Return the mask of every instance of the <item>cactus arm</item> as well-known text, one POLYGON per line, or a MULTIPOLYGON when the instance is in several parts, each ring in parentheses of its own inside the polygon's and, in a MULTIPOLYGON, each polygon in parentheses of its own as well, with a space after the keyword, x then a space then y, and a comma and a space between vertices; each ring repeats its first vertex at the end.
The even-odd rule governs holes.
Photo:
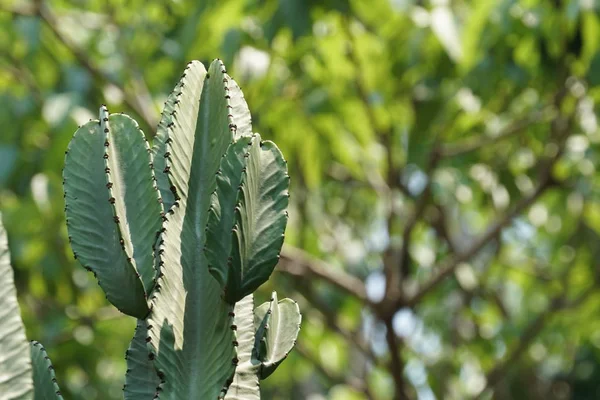
POLYGON ((120 114, 108 115, 107 109, 103 106, 100 111, 101 131, 105 133, 105 167, 107 167, 108 191, 115 213, 123 242, 123 247, 129 262, 140 276, 146 295, 150 292, 154 284, 155 275, 153 246, 161 226, 161 214, 162 210, 158 189, 155 183, 149 147, 144 135, 136 121, 126 115, 120 114))
POLYGON ((280 363, 284 360, 295 345, 300 328, 301 322, 301 316, 297 303, 290 299, 284 299, 278 302, 276 292, 273 292, 271 301, 263 304, 255 309, 255 315, 254 322, 256 330, 256 340, 254 357, 261 362, 260 375, 260 379, 265 379, 273 373, 280 363))
POLYGON ((38 341, 31 341, 30 346, 30 352, 33 369, 34 392, 34 400, 59 400, 63 399, 58 385, 56 379, 54 369, 44 347, 38 341))
POLYGON ((0 394, 5 398, 10 400, 23 399, 32 399, 33 390, 31 364, 28 355, 28 346, 18 304, 10 260, 7 236, 0 217, 0 356, 0 394))
POLYGON ((151 312, 147 318, 149 343, 157 368, 164 376, 159 399, 216 399, 234 372, 235 350, 231 313, 233 308, 221 299, 221 287, 209 272, 205 256, 202 251, 211 195, 216 185, 215 177, 221 158, 233 138, 228 113, 228 93, 224 69, 220 61, 213 61, 207 73, 199 62, 190 63, 180 84, 181 90, 180 100, 174 111, 173 124, 170 128, 167 152, 177 156, 167 158, 166 170, 171 184, 177 192, 175 203, 165 222, 159 251, 160 255, 161 271, 153 296, 151 312))
POLYGON ((246 172, 243 176, 239 191, 235 223, 233 230, 232 260, 227 282, 226 299, 232 304, 255 290, 268 279, 278 261, 283 241, 288 218, 287 210, 289 194, 289 180, 286 163, 279 149, 271 141, 261 141, 259 135, 254 135, 247 159, 246 172))
POLYGON ((216 178, 217 182, 217 189, 213 192, 210 206, 207 226, 206 243, 204 249, 209 265, 209 270, 221 285, 225 287, 229 270, 229 264, 232 241, 232 230, 235 218, 234 209, 236 205, 239 185, 240 186, 248 152, 248 147, 251 143, 251 138, 245 137, 230 145, 221 161, 216 178))
POLYGON ((253 307, 254 308, 253 294, 250 294, 235 304, 235 313, 234 322, 237 328, 236 340, 238 344, 237 349, 238 364, 236 368, 233 380, 224 399, 227 400, 260 400, 259 379, 258 375, 260 364, 253 357, 253 350, 255 342, 255 333, 253 307))
POLYGON ((134 336, 126 353, 127 369, 125 380, 124 393, 125 400, 148 400, 153 398, 160 383, 160 381, 153 363, 149 358, 149 352, 146 345, 147 327, 144 320, 138 320, 135 331, 134 336))
POLYGON ((231 77, 227 76, 226 77, 229 81, 229 91, 231 99, 230 101, 231 109, 232 121, 235 126, 234 140, 243 137, 248 137, 252 136, 252 125, 251 114, 242 92, 237 83, 231 77))
POLYGON ((172 93, 168 97, 165 103, 157 129, 156 135, 153 141, 152 151, 153 159, 153 164, 156 174, 157 185, 160 191, 163 202, 163 206, 164 212, 169 212, 175 201, 175 196, 170 187, 171 187, 168 176, 164 171, 166 164, 165 156, 167 152, 167 141, 169 137, 169 133, 170 125, 174 117, 171 113, 175 110, 176 103, 181 89, 179 83, 172 93))
POLYGON ((85 268, 93 272, 110 302, 126 314, 141 318, 147 315, 148 310, 143 286, 135 270, 130 263, 121 243, 121 235, 109 192, 105 161, 105 134, 102 130, 98 121, 91 121, 78 129, 69 145, 65 159, 65 167, 63 173, 66 218, 70 241, 75 256, 85 268))

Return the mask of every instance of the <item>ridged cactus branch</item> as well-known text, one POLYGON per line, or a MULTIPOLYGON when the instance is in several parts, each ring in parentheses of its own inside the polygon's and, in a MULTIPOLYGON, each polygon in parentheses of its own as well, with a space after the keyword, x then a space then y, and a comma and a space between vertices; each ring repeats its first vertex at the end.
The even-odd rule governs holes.
POLYGON ((127 260, 140 277, 146 294, 151 291, 155 279, 153 246, 161 226, 161 211, 160 198, 155 181, 149 146, 143 133, 136 122, 128 116, 116 114, 111 116, 104 105, 100 110, 100 127, 105 136, 105 152, 104 156, 109 199, 123 242, 122 248, 127 256, 127 260))
POLYGON ((31 361, 29 355, 29 351, 24 329, 19 310, 14 282, 13 273, 10 263, 10 258, 7 235, 4 229, 0 214, 0 393, 4 399, 31 399, 33 393, 31 361))
POLYGON ((55 376, 54 368, 43 345, 35 340, 30 343, 30 352, 33 369, 33 379, 35 391, 34 396, 34 400, 62 400, 63 398, 55 376))
POLYGON ((163 172, 167 165, 167 158, 170 156, 167 153, 167 143, 169 136, 169 131, 173 125, 172 124, 175 114, 172 114, 176 106, 180 102, 179 98, 183 89, 182 85, 178 84, 173 92, 170 94, 165 102, 161 117, 153 143, 152 149, 154 169, 160 172, 156 174, 157 185, 160 191, 163 204, 164 212, 168 212, 175 202, 175 194, 171 188, 168 174, 163 172))
POLYGON ((252 136, 252 123, 251 114, 242 92, 237 83, 232 78, 225 74, 225 79, 228 79, 230 97, 229 108, 230 112, 229 116, 232 124, 235 126, 234 137, 236 140, 242 137, 247 137, 252 136))
POLYGON ((126 400, 148 400, 153 398, 157 391, 157 388, 160 384, 160 379, 155 368, 153 363, 149 358, 149 352, 147 346, 147 327, 144 320, 138 320, 135 330, 134 336, 126 353, 127 370, 125 379, 124 396, 126 400))
POLYGON ((246 163, 252 141, 252 137, 244 137, 229 146, 226 153, 222 158, 216 178, 217 188, 212 195, 207 226, 207 237, 204 249, 208 262, 208 268, 220 285, 225 288, 227 284, 228 276, 231 272, 233 231, 236 216, 235 211, 243 173, 246 169, 246 163))
POLYGON ((230 386, 224 399, 227 400, 260 400, 259 379, 258 375, 260 364, 253 357, 255 341, 254 311, 254 294, 250 294, 235 304, 235 313, 234 322, 237 327, 237 334, 238 362, 233 381, 230 386))
POLYGON ((109 301, 124 313, 142 319, 149 313, 143 284, 125 249, 125 240, 120 229, 121 222, 126 225, 128 220, 116 214, 116 199, 110 187, 115 184, 108 178, 117 172, 111 170, 107 162, 110 155, 106 153, 107 132, 102 129, 99 121, 90 121, 78 129, 70 143, 66 155, 63 176, 66 218, 69 236, 74 255, 85 268, 93 272, 109 301))
POLYGON ((152 310, 147 320, 150 342, 157 369, 165 376, 159 397, 163 399, 216 399, 233 374, 236 360, 232 319, 233 307, 222 300, 220 286, 209 272, 202 248, 205 240, 205 229, 210 198, 216 184, 215 177, 222 156, 232 140, 234 127, 230 126, 228 106, 230 97, 223 65, 219 60, 213 62, 207 72, 198 61, 189 64, 179 85, 181 89, 178 102, 172 113, 173 117, 167 139, 167 164, 164 171, 176 193, 176 201, 165 223, 160 248, 161 273, 152 300, 152 310))
POLYGON ((271 141, 261 141, 260 135, 256 134, 250 140, 243 138, 231 146, 223 158, 217 177, 217 190, 212 198, 207 229, 210 233, 205 248, 211 272, 225 289, 225 299, 232 304, 254 291, 268 279, 278 261, 288 217, 287 215, 289 179, 285 160, 277 147, 271 141))
POLYGON ((264 303, 255 310, 255 323, 256 333, 255 358, 259 360, 261 364, 260 373, 260 378, 265 379, 274 372, 278 365, 284 360, 295 345, 300 328, 301 322, 301 316, 298 305, 295 301, 288 298, 278 301, 276 292, 273 292, 271 301, 264 303))

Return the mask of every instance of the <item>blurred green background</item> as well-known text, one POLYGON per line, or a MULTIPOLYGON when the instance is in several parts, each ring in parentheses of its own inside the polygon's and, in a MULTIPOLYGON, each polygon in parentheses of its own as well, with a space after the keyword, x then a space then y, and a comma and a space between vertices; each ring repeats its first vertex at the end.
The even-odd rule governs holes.
POLYGON ((95 117, 100 104, 133 115, 149 138, 153 136, 162 105, 188 60, 222 58, 246 95, 256 131, 278 143, 288 161, 292 181, 290 219, 282 260, 270 283, 261 288, 257 304, 267 298, 271 288, 299 301, 305 319, 297 348, 262 388, 264 399, 354 400, 363 399, 600 399, 600 147, 596 100, 600 101, 600 19, 596 0, 351 0, 169 0, 0 0, 0 204, 9 236, 21 309, 29 338, 43 342, 53 360, 65 399, 120 399, 125 369, 124 355, 136 322, 110 307, 92 276, 74 261, 68 245, 63 209, 61 173, 66 146, 77 126, 95 117))

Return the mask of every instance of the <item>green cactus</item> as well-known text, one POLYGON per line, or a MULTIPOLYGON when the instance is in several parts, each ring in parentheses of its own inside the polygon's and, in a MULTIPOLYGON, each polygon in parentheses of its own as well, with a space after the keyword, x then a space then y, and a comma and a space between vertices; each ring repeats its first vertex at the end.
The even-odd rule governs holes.
POLYGON ((259 384, 259 379, 266 379, 287 356, 295 344, 300 329, 301 317, 297 303, 287 298, 278 302, 276 292, 273 292, 271 300, 254 309, 252 293, 236 303, 234 320, 238 328, 238 353, 239 361, 233 381, 226 395, 224 400, 247 400, 260 399, 259 384))
POLYGON ((0 394, 2 399, 11 400, 40 400, 63 399, 56 381, 53 368, 45 350, 40 343, 34 341, 28 344, 25 336, 25 332, 19 311, 13 277, 13 271, 10 264, 10 258, 7 237, 0 217, 0 374, 0 394))
POLYGON ((278 260, 287 221, 289 177, 283 156, 276 145, 252 133, 250 113, 239 87, 227 74, 221 61, 216 60, 207 69, 198 61, 189 63, 175 89, 167 99, 152 148, 148 146, 136 122, 125 115, 108 113, 106 107, 101 107, 99 121, 91 121, 79 128, 70 144, 65 158, 64 185, 68 232, 75 257, 96 276, 109 301, 121 311, 138 319, 135 333, 127 353, 125 399, 260 399, 259 382, 272 372, 291 348, 298 333, 300 318, 297 306, 291 300, 273 301, 254 310, 252 293, 269 278, 278 260), (261 324, 257 325, 255 312, 259 313, 261 324))
MULTIPOLYGON (((105 106, 100 107, 99 120, 88 122, 76 131, 65 155, 64 182, 65 210, 69 237, 75 258, 96 277, 108 300, 124 313, 137 318, 136 330, 126 355, 127 365, 124 394, 127 400, 166 399, 260 399, 259 380, 268 377, 290 352, 297 338, 301 318, 297 304, 288 299, 278 302, 274 292, 270 301, 255 309, 253 292, 268 279, 278 261, 287 221, 289 179, 285 160, 276 145, 252 133, 250 113, 239 87, 227 74, 222 63, 217 59, 207 69, 198 61, 189 63, 179 83, 167 100, 152 149, 134 119, 122 114, 110 114, 105 106)), ((62 399, 46 350, 37 342, 31 342, 29 355, 17 304, 5 233, 0 224, 0 314, 0 373, 0 392, 8 399, 62 399)))

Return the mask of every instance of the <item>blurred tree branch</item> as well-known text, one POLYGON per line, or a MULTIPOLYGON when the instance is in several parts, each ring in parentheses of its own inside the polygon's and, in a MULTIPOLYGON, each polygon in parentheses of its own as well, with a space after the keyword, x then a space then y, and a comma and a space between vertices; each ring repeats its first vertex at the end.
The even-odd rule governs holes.
POLYGON ((486 374, 486 386, 480 394, 480 396, 498 384, 505 376, 508 371, 525 352, 542 331, 550 319, 557 313, 564 310, 577 307, 587 299, 592 294, 597 291, 597 285, 594 283, 572 300, 567 302, 566 298, 567 294, 566 290, 562 292, 551 300, 550 305, 547 309, 530 322, 520 335, 515 346, 502 361, 486 374))
POLYGON ((20 16, 37 17, 46 24, 56 37, 91 75, 100 82, 106 84, 110 84, 117 88, 123 95, 124 102, 128 106, 140 116, 146 126, 145 132, 153 132, 158 123, 158 115, 153 104, 145 83, 138 78, 135 82, 134 90, 129 90, 109 74, 102 70, 92 59, 88 57, 85 51, 77 45, 74 41, 61 31, 60 26, 61 25, 57 17, 43 0, 37 0, 31 5, 22 5, 10 8, 5 6, 0 6, 0 11, 8 12, 14 15, 20 16))
POLYGON ((484 148, 523 132, 525 130, 535 124, 548 122, 555 117, 555 111, 553 107, 548 106, 538 111, 533 112, 521 119, 514 121, 503 130, 495 135, 477 134, 458 142, 446 144, 441 146, 440 153, 441 157, 446 158, 455 157, 459 157, 471 152, 484 148))
POLYGON ((314 366, 319 375, 321 375, 328 383, 330 387, 335 385, 342 384, 346 385, 365 395, 369 400, 374 398, 373 397, 367 384, 359 379, 345 376, 346 375, 337 375, 325 368, 318 359, 309 352, 307 348, 300 343, 297 343, 295 348, 299 355, 306 359, 310 364, 314 366))
MULTIPOLYGON (((418 290, 413 296, 406 299, 398 298, 395 303, 396 308, 405 305, 411 307, 415 305, 441 282, 455 271, 459 264, 470 259, 476 255, 493 240, 518 216, 525 211, 539 199, 547 190, 557 184, 552 175, 552 168, 554 164, 560 157, 564 149, 564 144, 570 132, 573 116, 569 115, 566 119, 559 115, 551 121, 551 135, 559 144, 559 149, 554 156, 540 161, 537 168, 539 178, 538 185, 529 196, 523 198, 514 205, 512 209, 490 225, 482 235, 474 243, 471 247, 458 253, 437 267, 435 275, 418 290)), ((566 94, 562 89, 555 97, 555 109, 559 109, 561 103, 566 94)))
POLYGON ((502 230, 512 222, 512 220, 518 216, 536 202, 539 197, 549 188, 555 183, 548 174, 540 183, 532 194, 522 199, 507 213, 499 218, 495 223, 491 224, 483 235, 478 239, 474 243, 470 248, 457 254, 433 269, 437 271, 434 276, 419 289, 413 296, 406 299, 397 299, 395 307, 399 307, 403 305, 410 306, 414 306, 426 295, 437 286, 440 282, 453 273, 459 264, 471 259, 500 234, 502 230))
POLYGON ((342 269, 331 266, 326 263, 311 256, 302 250, 292 247, 288 245, 284 245, 281 255, 280 261, 278 265, 278 269, 290 275, 304 278, 317 277, 326 281, 341 290, 366 304, 372 304, 367 296, 364 283, 359 279, 347 273, 342 269))

